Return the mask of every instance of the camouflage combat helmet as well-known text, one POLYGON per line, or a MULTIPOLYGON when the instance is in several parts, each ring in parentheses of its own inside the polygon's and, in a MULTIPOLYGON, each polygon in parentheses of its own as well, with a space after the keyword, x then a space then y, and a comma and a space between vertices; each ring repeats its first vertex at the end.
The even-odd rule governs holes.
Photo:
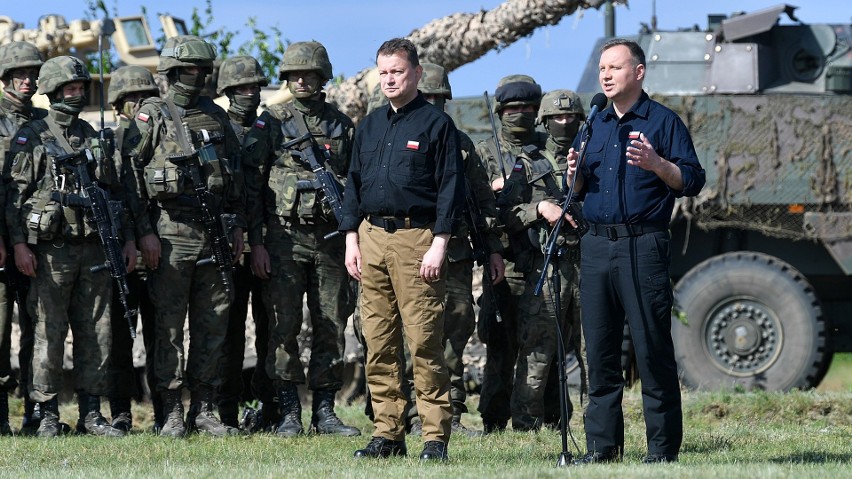
POLYGON ((157 70, 159 73, 164 74, 170 70, 177 67, 190 67, 195 66, 203 68, 208 68, 212 70, 216 56, 216 50, 215 46, 196 36, 188 35, 183 35, 169 38, 166 42, 164 47, 161 52, 157 70))
POLYGON ((227 88, 255 83, 264 86, 268 85, 268 81, 258 61, 252 56, 245 55, 228 58, 223 61, 219 68, 217 94, 222 95, 227 88))
POLYGON ((541 88, 531 76, 520 74, 515 74, 504 77, 499 81, 494 95, 495 99, 494 108, 495 112, 501 112, 506 106, 523 105, 534 105, 537 109, 541 102, 541 88))
POLYGON ((333 77, 332 72, 332 66, 330 62, 326 48, 320 43, 315 41, 309 41, 305 42, 298 42, 290 44, 286 50, 279 66, 279 80, 285 81, 288 73, 294 71, 320 71, 325 80, 329 80, 333 77))
POLYGON ((0 78, 4 78, 11 70, 30 67, 41 67, 44 63, 36 46, 28 42, 18 41, 0 46, 0 78))
POLYGON ((442 95, 448 100, 452 100, 452 93, 446 70, 438 64, 422 62, 421 64, 423 72, 420 80, 418 84, 418 89, 425 95, 442 95))
POLYGON ((536 121, 538 125, 543 122, 545 117, 566 114, 574 114, 579 115, 583 120, 586 116, 579 96, 573 91, 565 89, 557 89, 549 92, 542 97, 541 104, 536 121))
POLYGON ((108 103, 114 105, 123 97, 129 93, 138 92, 151 92, 155 94, 159 94, 159 89, 151 72, 147 69, 143 67, 134 65, 128 65, 118 69, 112 74, 108 90, 108 103))
POLYGON ((68 83, 79 81, 88 82, 91 78, 85 66, 78 58, 71 56, 59 56, 47 60, 41 67, 37 83, 38 87, 37 93, 49 96, 59 88, 68 83))

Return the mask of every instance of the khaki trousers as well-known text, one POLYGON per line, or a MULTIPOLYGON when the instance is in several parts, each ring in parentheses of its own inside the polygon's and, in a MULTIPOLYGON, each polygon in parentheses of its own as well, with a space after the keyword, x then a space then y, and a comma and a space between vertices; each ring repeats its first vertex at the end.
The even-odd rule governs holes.
POLYGON ((431 245, 433 236, 428 228, 399 229, 392 234, 363 221, 359 229, 359 239, 362 258, 361 317, 363 332, 367 344, 366 371, 374 414, 375 436, 396 440, 405 439, 404 416, 406 401, 401 384, 403 373, 400 357, 404 333, 413 361, 417 408, 422 422, 424 441, 440 441, 448 444, 451 431, 452 408, 450 398, 450 379, 443 355, 443 304, 446 286, 446 277, 428 284, 420 277, 419 272, 423 257, 431 245))

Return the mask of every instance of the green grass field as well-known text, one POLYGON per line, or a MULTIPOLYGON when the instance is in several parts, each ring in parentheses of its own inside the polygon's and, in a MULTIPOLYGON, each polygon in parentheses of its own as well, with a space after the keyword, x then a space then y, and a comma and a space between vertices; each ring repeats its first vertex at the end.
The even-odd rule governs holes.
MULTIPOLYGON (((640 463, 645 445, 640 393, 635 389, 625 392, 626 448, 623 464, 559 468, 554 465, 561 448, 559 432, 547 430, 536 434, 510 432, 473 439, 453 436, 450 445, 450 463, 421 465, 417 459, 422 446, 419 437, 408 437, 409 457, 384 460, 354 460, 352 451, 365 445, 369 437, 341 438, 309 435, 287 441, 268 434, 220 439, 197 436, 179 440, 164 439, 141 431, 150 425, 150 408, 144 404, 133 406, 139 432, 117 440, 76 435, 46 440, 29 437, 0 438, 0 477, 312 477, 321 478, 356 477, 372 478, 433 477, 547 477, 732 478, 831 478, 852 477, 852 360, 849 355, 838 355, 823 385, 818 390, 783 394, 755 392, 684 393, 685 435, 680 464, 645 466, 640 463)), ((361 411, 361 405, 337 408, 342 419, 368 432, 373 428, 361 411)), ((579 446, 584 448, 581 417, 576 413, 571 423, 579 446)), ((75 406, 69 404, 62 407, 63 420, 73 424, 77 417, 75 406)), ((13 399, 13 425, 19 425, 20 403, 13 399)), ((466 415, 464 421, 471 426, 482 427, 477 415, 466 415)), ((302 421, 310 421, 308 411, 302 421)))

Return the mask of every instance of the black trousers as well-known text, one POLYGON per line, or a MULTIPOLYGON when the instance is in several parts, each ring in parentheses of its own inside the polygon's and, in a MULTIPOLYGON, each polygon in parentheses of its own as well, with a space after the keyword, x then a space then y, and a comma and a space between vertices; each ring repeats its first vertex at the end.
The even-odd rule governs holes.
POLYGON ((670 255, 668 230, 612 240, 604 236, 586 235, 582 239, 581 270, 581 287, 582 323, 586 346, 589 381, 589 403, 586 411, 585 424, 588 451, 606 453, 624 450, 624 418, 621 404, 624 384, 620 359, 625 317, 631 331, 641 381, 648 453, 673 455, 679 452, 683 434, 681 400, 676 362, 671 334, 672 291, 669 273, 670 255))

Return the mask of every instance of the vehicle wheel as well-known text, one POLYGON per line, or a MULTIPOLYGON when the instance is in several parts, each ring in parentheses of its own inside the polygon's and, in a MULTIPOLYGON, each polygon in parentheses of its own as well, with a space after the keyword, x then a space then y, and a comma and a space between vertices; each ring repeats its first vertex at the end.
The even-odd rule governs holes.
POLYGON ((739 387, 772 391, 786 391, 796 388, 805 389, 815 387, 824 374, 831 356, 826 347, 825 325, 819 300, 805 277, 790 265, 772 256, 755 252, 735 252, 721 255, 702 262, 687 273, 677 284, 674 291, 676 308, 685 313, 686 325, 674 317, 672 330, 677 360, 684 385, 691 388, 710 390, 739 387))

